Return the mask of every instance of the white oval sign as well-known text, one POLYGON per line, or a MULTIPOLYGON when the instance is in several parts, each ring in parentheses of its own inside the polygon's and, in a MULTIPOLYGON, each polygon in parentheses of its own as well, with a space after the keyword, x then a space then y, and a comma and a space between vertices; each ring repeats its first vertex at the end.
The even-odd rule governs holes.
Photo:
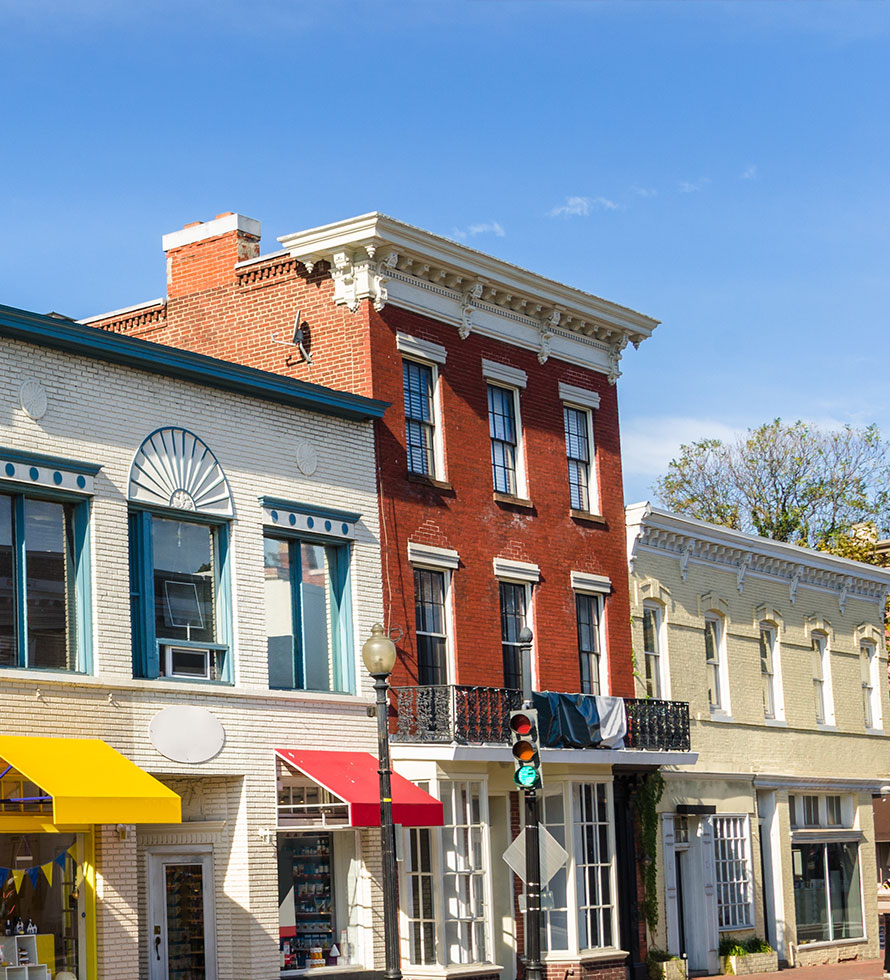
POLYGON ((199 706, 179 705, 165 708, 154 716, 149 726, 150 740, 157 751, 172 761, 195 764, 206 762, 218 755, 225 743, 225 731, 219 720, 208 710, 199 706))

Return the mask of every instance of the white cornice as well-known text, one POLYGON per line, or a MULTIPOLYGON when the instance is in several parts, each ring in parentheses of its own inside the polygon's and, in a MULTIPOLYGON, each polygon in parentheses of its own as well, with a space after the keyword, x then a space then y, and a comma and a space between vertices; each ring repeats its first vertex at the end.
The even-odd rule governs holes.
POLYGON ((437 568, 458 569, 460 563, 459 554, 456 550, 408 541, 407 548, 409 562, 414 565, 423 565, 437 568))
POLYGON ((647 502, 626 507, 629 560, 632 568, 642 552, 666 553, 678 558, 682 577, 690 561, 716 566, 735 573, 741 592, 745 575, 779 579, 789 588, 789 600, 794 603, 798 588, 802 586, 837 594, 839 610, 843 613, 848 597, 877 602, 881 610, 890 587, 890 570, 798 546, 741 532, 656 508, 647 502))
POLYGON ((422 360, 429 361, 439 364, 444 364, 448 354, 444 346, 427 340, 409 335, 400 331, 396 335, 396 347, 402 353, 422 360))
POLYGON ((77 322, 83 324, 88 324, 99 321, 113 318, 117 319, 126 315, 135 313, 141 310, 146 309, 166 306, 166 299, 162 298, 158 298, 130 306, 110 311, 78 320, 77 322))
POLYGON ((572 570, 570 574, 571 586, 574 591, 605 593, 610 593, 612 589, 611 581, 607 576, 597 575, 592 573, 582 572, 572 570))
POLYGON ((279 238, 286 250, 310 271, 321 261, 329 263, 335 288, 334 301, 355 311, 362 300, 369 299, 379 312, 388 303, 454 324, 463 338, 475 331, 535 351, 542 364, 551 356, 606 373, 612 381, 617 380, 620 355, 628 342, 636 346, 653 332, 659 321, 605 300, 376 212, 279 238))

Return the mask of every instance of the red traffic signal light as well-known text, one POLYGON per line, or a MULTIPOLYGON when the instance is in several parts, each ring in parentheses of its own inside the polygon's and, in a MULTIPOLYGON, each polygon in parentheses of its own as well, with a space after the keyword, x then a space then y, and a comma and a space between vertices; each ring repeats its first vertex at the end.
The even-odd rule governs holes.
POLYGON ((514 711, 510 717, 510 729, 517 735, 526 736, 532 733, 535 728, 535 720, 532 716, 532 712, 514 711))

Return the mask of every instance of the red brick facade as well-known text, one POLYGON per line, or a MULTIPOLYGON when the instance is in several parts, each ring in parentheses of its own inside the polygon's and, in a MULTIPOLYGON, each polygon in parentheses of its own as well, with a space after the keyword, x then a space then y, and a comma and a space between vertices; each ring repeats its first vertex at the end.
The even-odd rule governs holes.
POLYGON ((258 253, 255 237, 236 231, 168 250, 168 302, 93 322, 96 326, 392 402, 377 432, 384 540, 384 598, 388 627, 401 627, 400 660, 393 678, 394 685, 416 682, 412 570, 407 557, 407 541, 455 549, 462 563, 453 577, 455 680, 463 684, 503 686, 498 588, 491 563, 495 555, 539 564, 542 580, 534 587, 533 609, 539 688, 577 692, 580 688, 575 606, 569 578, 572 570, 608 576, 614 590, 604 603, 611 693, 632 697, 633 688, 622 483, 616 390, 603 374, 551 358, 542 366, 534 352, 474 333, 462 341, 455 327, 388 305, 379 313, 364 299, 355 312, 333 302, 333 283, 324 262, 310 272, 290 257, 280 255, 238 266, 258 253), (394 342, 397 330, 438 343, 448 351, 440 376, 446 471, 451 489, 432 487, 407 477, 401 359, 394 342), (481 364, 483 358, 520 368, 528 374, 520 404, 531 507, 514 506, 493 500, 486 390, 481 364), (597 392, 602 402, 594 413, 595 467, 602 521, 571 517, 559 381, 597 392), (296 348, 275 341, 290 341, 297 311, 308 328, 312 365, 304 363, 296 348))

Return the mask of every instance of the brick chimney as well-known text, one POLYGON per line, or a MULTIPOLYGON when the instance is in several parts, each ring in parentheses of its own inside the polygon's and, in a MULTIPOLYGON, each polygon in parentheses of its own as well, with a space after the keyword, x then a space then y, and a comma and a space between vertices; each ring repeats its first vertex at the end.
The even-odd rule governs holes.
POLYGON ((167 259, 167 298, 179 297, 224 285, 234 280, 234 264, 258 256, 261 233, 261 222, 233 212, 226 212, 207 222, 195 222, 187 225, 181 230, 163 236, 163 246, 167 259))

